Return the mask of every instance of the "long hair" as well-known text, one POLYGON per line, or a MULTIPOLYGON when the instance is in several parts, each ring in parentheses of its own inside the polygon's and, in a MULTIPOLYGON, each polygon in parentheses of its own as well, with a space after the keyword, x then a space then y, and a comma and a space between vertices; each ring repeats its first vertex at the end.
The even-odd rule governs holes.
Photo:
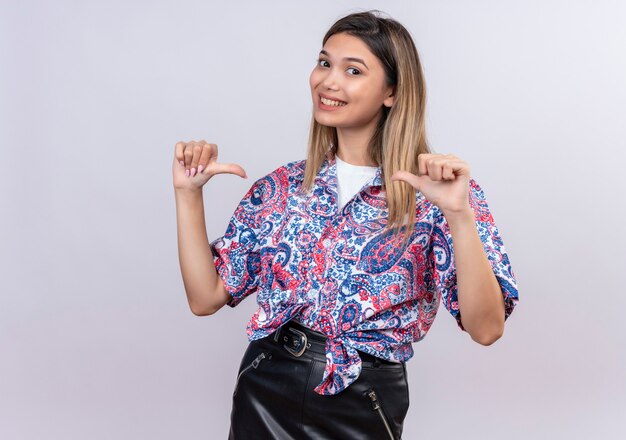
MULTIPOLYGON (((383 106, 383 111, 368 146, 367 153, 370 159, 382 168, 382 188, 385 192, 389 212, 385 230, 393 229, 394 234, 404 228, 403 245, 407 242, 414 230, 414 221, 416 209, 416 189, 404 181, 391 181, 390 177, 398 170, 405 170, 417 175, 419 154, 430 153, 425 130, 425 116, 426 94, 424 76, 418 53, 411 35, 403 25, 391 18, 384 18, 377 15, 378 9, 350 14, 340 19, 333 24, 323 38, 322 46, 333 34, 345 32, 362 40, 384 66, 386 86, 395 86, 395 98, 392 107, 383 106), (406 221, 407 227, 402 227, 406 221)), ((302 190, 309 192, 323 163, 325 155, 332 154, 328 148, 338 145, 337 128, 319 124, 313 115, 311 121, 305 170, 302 190)))

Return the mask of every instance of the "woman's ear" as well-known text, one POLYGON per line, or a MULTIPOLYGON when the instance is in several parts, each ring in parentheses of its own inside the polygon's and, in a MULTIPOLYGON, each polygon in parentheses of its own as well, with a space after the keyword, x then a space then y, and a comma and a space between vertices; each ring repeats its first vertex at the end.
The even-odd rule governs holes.
POLYGON ((395 101, 395 97, 392 95, 391 95, 383 101, 383 105, 387 107, 391 108, 393 104, 395 101))
POLYGON ((395 93, 396 87, 394 86, 389 93, 388 97, 383 101, 383 105, 387 107, 391 108, 393 104, 395 101, 395 93))

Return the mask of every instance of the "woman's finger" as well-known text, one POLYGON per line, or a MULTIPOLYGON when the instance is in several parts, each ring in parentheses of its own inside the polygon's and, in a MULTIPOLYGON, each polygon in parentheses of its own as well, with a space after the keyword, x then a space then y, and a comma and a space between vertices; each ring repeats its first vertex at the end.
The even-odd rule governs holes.
POLYGON ((423 153, 418 156, 418 176, 427 175, 428 175, 428 162, 432 157, 436 156, 436 154, 430 153, 423 153))
POLYGON ((184 152, 185 143, 181 141, 180 141, 175 144, 175 159, 184 167, 185 163, 184 162, 184 157, 183 150, 184 152))
POLYGON ((428 174, 431 180, 441 180, 442 172, 442 166, 446 159, 435 156, 427 159, 426 162, 427 166, 428 174))
POLYGON ((186 174, 189 178, 190 174, 190 165, 192 161, 193 155, 193 141, 191 142, 186 144, 184 149, 183 156, 184 154, 185 170, 186 174))
POLYGON ((200 157, 203 149, 204 141, 199 142, 201 143, 195 143, 193 147, 193 154, 190 166, 191 166, 190 173, 190 177, 193 177, 196 173, 200 157))
POLYGON ((212 154, 212 144, 205 144, 203 147, 199 160, 197 172, 198 174, 203 172, 202 171, 208 166, 209 160, 212 154))
POLYGON ((454 168, 457 161, 453 160, 448 160, 443 164, 442 169, 442 179, 445 180, 455 180, 454 168))
POLYGON ((213 175, 218 174, 224 173, 233 174, 237 175, 243 178, 248 178, 247 174, 243 168, 240 165, 232 163, 226 163, 212 162, 210 165, 210 171, 213 175))

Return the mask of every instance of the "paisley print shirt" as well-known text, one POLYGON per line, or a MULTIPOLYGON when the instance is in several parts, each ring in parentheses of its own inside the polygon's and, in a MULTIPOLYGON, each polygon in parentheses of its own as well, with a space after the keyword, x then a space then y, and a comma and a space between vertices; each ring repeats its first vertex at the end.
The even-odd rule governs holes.
MULTIPOLYGON (((457 301, 457 284, 451 233, 443 213, 416 190, 415 230, 408 244, 402 247, 392 233, 382 231, 389 213, 383 188, 381 169, 339 210, 337 202, 336 157, 332 155, 326 157, 316 177, 312 193, 308 196, 297 192, 303 181, 306 160, 297 160, 281 166, 253 183, 236 208, 224 234, 210 243, 216 268, 231 298, 228 305, 233 307, 256 291, 258 308, 249 321, 246 330, 249 341, 266 337, 292 318, 327 336, 325 369, 322 380, 314 390, 321 395, 338 394, 357 379, 361 372, 361 361, 357 349, 394 362, 408 361, 413 355, 412 343, 422 340, 431 326, 441 301, 464 332, 457 301)), ((509 317, 518 301, 517 283, 500 234, 488 207, 484 192, 475 180, 471 177, 469 198, 484 249, 501 289, 505 305, 505 319, 509 317)))

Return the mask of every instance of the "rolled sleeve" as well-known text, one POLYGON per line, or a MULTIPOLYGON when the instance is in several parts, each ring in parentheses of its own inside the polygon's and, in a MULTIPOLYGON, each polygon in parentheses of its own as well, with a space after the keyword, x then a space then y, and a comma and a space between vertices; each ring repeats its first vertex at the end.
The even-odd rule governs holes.
POLYGON ((224 235, 213 240, 210 244, 216 270, 223 282, 226 290, 232 297, 227 305, 234 307, 248 296, 256 291, 259 283, 261 264, 260 250, 263 236, 262 229, 265 212, 268 208, 264 202, 265 180, 260 178, 250 188, 241 200, 230 219, 224 235))
MULTIPOLYGON (((475 215, 475 220, 479 236, 490 264, 502 291, 505 308, 505 322, 511 314, 519 299, 516 279, 500 233, 488 206, 484 191, 475 180, 471 177, 469 199, 470 205, 475 215)), ((456 320, 458 326, 461 330, 466 331, 461 322, 461 316, 458 306, 457 281, 452 238, 449 227, 444 215, 437 208, 437 217, 434 225, 431 242, 432 246, 431 253, 432 275, 434 286, 444 306, 456 320)))

